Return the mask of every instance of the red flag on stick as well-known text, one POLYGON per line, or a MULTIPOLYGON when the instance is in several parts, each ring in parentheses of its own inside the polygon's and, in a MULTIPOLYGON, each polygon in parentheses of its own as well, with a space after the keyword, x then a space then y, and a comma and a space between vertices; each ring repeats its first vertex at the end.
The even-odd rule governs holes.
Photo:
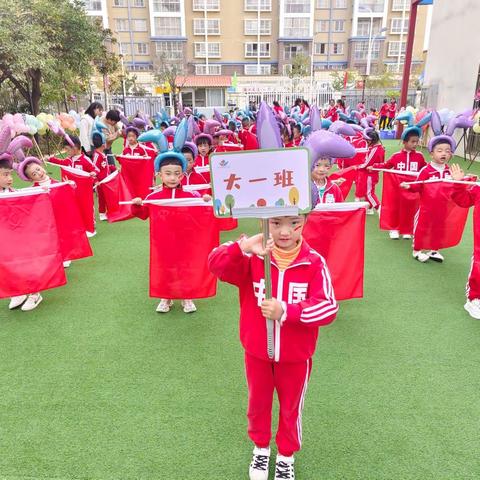
POLYGON ((164 205, 150 205, 150 297, 173 299, 190 299, 210 297, 216 295, 216 278, 208 269, 207 260, 210 252, 219 245, 219 229, 211 206, 205 206, 202 200, 189 201, 189 206, 174 206, 186 204, 180 200, 158 201, 164 205))
POLYGON ((81 170, 64 166, 60 166, 63 180, 69 180, 75 182, 76 186, 75 192, 78 206, 87 232, 94 232, 95 230, 93 187, 94 181, 92 177, 87 173, 81 170))
POLYGON ((74 260, 89 257, 93 255, 86 233, 84 223, 76 200, 74 187, 68 184, 52 184, 49 193, 51 198, 59 236, 63 260, 74 260))
POLYGON ((413 234, 414 220, 415 215, 418 210, 420 199, 418 193, 400 188, 400 183, 404 182, 408 182, 412 180, 412 176, 404 175, 388 172, 388 170, 384 170, 380 222, 380 228, 384 230, 398 230, 401 235, 409 235, 413 234))
POLYGON ((104 196, 107 209, 107 218, 110 223, 129 219, 133 218, 130 205, 120 205, 119 201, 129 201, 133 198, 123 178, 118 171, 114 171, 98 184, 97 188, 100 189, 104 196))
POLYGON ((454 186, 453 183, 440 182, 424 183, 420 202, 420 206, 415 220, 414 243, 414 250, 438 250, 452 247, 457 245, 461 241, 468 214, 468 208, 459 207, 451 198, 454 186))
POLYGON ((357 175, 357 170, 353 167, 349 167, 347 168, 341 169, 329 175, 329 179, 333 181, 341 178, 346 180, 340 184, 339 187, 342 192, 344 199, 347 199, 353 184, 355 180, 357 175))
POLYGON ((0 298, 4 298, 39 292, 64 285, 67 281, 65 275, 57 228, 50 196, 45 192, 41 191, 34 193, 30 191, 29 193, 14 192, 10 194, 4 194, 0 196, 0 237, 2 241, 2 247, 0 251, 0 298))
POLYGON ((319 204, 309 215, 302 235, 311 247, 324 257, 331 274, 334 289, 337 300, 343 300, 363 297, 364 257, 365 224, 366 214, 365 203, 357 202, 353 203, 319 204))
POLYGON ((143 199, 151 192, 150 187, 154 186, 154 160, 150 157, 128 156, 122 155, 116 157, 121 166, 121 176, 132 196, 133 197, 139 197, 143 199))

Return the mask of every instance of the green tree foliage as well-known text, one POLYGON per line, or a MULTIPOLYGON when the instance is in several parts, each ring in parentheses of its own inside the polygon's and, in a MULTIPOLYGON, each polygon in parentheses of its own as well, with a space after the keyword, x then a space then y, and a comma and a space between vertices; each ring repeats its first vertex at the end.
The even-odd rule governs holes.
POLYGON ((111 33, 86 15, 83 0, 2 0, 2 7, 0 13, 0 84, 7 82, 26 100, 32 114, 38 115, 43 92, 48 92, 49 100, 63 101, 67 95, 84 87, 87 80, 93 73, 95 65, 108 73, 115 69, 118 64, 114 55, 109 52, 108 45, 111 40, 111 33))

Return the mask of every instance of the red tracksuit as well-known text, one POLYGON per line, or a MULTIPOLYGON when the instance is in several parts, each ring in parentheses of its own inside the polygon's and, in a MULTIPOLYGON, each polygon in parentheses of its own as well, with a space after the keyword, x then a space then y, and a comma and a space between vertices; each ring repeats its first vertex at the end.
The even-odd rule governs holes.
POLYGON ((82 154, 75 156, 62 159, 55 157, 50 157, 49 161, 56 164, 70 167, 79 169, 89 173, 93 172, 98 173, 98 171, 92 161, 88 157, 82 154))
MULTIPOLYGON (((204 175, 195 171, 194 167, 190 173, 186 172, 182 178, 181 183, 182 186, 189 185, 202 185, 209 184, 204 175)), ((211 195, 211 188, 207 188, 202 190, 197 190, 200 195, 206 194, 211 195)))
POLYGON ((470 270, 466 287, 466 294, 468 299, 471 300, 480 298, 480 211, 480 187, 476 186, 469 188, 464 185, 456 184, 451 198, 461 207, 468 208, 475 205, 473 217, 474 227, 474 244, 470 270))
POLYGON ((145 146, 143 146, 139 144, 138 143, 135 147, 131 147, 130 145, 125 146, 123 150, 122 155, 137 156, 146 157, 150 157, 155 151, 145 146))
POLYGON ((247 129, 243 129, 239 132, 238 136, 244 148, 244 150, 256 150, 259 148, 257 136, 255 135, 247 129))
MULTIPOLYGON (((92 160, 98 172, 97 175, 97 180, 100 181, 104 179, 111 173, 116 170, 116 166, 108 164, 107 156, 102 152, 95 150, 93 154, 92 160)), ((98 199, 98 209, 99 213, 106 213, 107 209, 106 207, 106 203, 102 189, 97 189, 98 199)))
MULTIPOLYGON (((175 199, 176 198, 198 198, 199 194, 196 192, 186 192, 180 185, 174 189, 166 187, 162 187, 162 188, 153 192, 147 196, 144 200, 175 199)), ((149 219, 149 204, 139 206, 137 205, 132 205, 131 211, 133 215, 143 220, 149 219)))
POLYGON ((415 151, 410 151, 402 150, 392 155, 392 156, 387 162, 374 164, 374 168, 390 169, 413 172, 420 172, 427 164, 424 157, 422 153, 415 151))
POLYGON ((384 162, 385 152, 384 146, 380 144, 376 144, 369 147, 369 149, 365 157, 365 161, 360 165, 359 164, 357 173, 356 196, 359 198, 366 198, 371 208, 378 209, 380 203, 375 191, 375 186, 378 182, 379 178, 378 172, 368 172, 367 167, 384 162))
POLYGON ((328 109, 326 113, 325 118, 329 119, 333 122, 337 121, 339 117, 338 115, 337 108, 338 107, 333 106, 328 109))
POLYGON ((240 299, 240 339, 245 351, 245 364, 249 395, 248 408, 248 433, 255 445, 261 448, 268 447, 271 437, 271 420, 273 396, 275 389, 279 398, 280 412, 276 442, 280 455, 290 456, 301 448, 302 436, 301 418, 305 395, 311 370, 313 356, 316 346, 319 327, 332 323, 338 310, 327 266, 323 258, 303 240, 299 254, 292 264, 283 271, 279 270, 272 257, 272 296, 283 303, 284 314, 280 322, 274 322, 274 359, 269 359, 267 351, 267 336, 266 321, 261 312, 260 306, 265 297, 264 261, 260 256, 243 254, 238 243, 223 244, 210 254, 209 265, 211 271, 221 279, 238 287, 240 299))
POLYGON ((339 186, 331 181, 331 180, 327 178, 327 182, 325 190, 321 191, 319 187, 318 190, 319 198, 318 203, 340 203, 344 201, 344 198, 341 190, 339 186))
POLYGON ((238 144, 227 142, 226 142, 221 145, 217 145, 214 149, 214 152, 219 153, 235 151, 239 151, 243 149, 243 146, 238 144))
MULTIPOLYGON (((445 164, 443 169, 434 167, 432 162, 426 165, 419 173, 417 177, 416 181, 424 181, 428 180, 435 179, 451 178, 449 168, 447 164, 445 164)), ((415 233, 421 220, 419 214, 423 199, 422 196, 423 188, 423 184, 415 184, 410 186, 410 191, 420 193, 420 207, 415 217, 414 226, 414 237, 413 250, 419 250, 419 249, 415 242, 415 233)))
MULTIPOLYGON (((362 164, 365 159, 365 152, 357 152, 353 158, 340 158, 336 160, 340 168, 347 168, 351 166, 358 165, 362 164)), ((355 149, 364 150, 368 149, 368 144, 361 134, 360 132, 359 134, 353 137, 346 138, 351 144, 355 149)))
POLYGON ((293 146, 296 147, 300 146, 300 145, 303 140, 303 136, 302 135, 296 138, 293 138, 293 146))

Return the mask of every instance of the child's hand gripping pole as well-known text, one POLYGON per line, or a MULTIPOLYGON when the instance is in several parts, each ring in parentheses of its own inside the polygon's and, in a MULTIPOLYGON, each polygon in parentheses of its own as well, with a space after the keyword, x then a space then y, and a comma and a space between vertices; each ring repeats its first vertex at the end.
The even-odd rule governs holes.
MULTIPOLYGON (((271 265, 271 256, 268 250, 264 258, 265 286, 265 299, 268 300, 272 299, 271 265)), ((267 318, 267 352, 270 359, 274 359, 274 320, 267 318)), ((269 231, 269 219, 267 218, 262 219, 263 241, 263 248, 266 249, 268 240, 270 236, 269 231)))

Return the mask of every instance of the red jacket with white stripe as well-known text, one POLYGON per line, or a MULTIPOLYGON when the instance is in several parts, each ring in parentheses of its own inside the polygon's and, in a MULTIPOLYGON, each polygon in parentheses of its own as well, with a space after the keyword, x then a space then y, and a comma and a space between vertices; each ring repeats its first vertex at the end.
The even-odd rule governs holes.
POLYGON ((373 165, 374 168, 391 169, 413 172, 418 172, 427 165, 424 157, 422 153, 415 151, 400 150, 400 152, 396 152, 389 160, 383 163, 378 163, 373 165))
MULTIPOLYGON (((318 334, 318 328, 329 324, 335 319, 338 307, 334 294, 329 272, 324 259, 303 240, 299 254, 293 263, 282 272, 278 268, 272 256, 272 296, 282 302, 284 311, 282 323, 274 321, 274 362, 292 362, 303 361, 313 356, 316 346, 318 334)), ((263 360, 269 361, 267 350, 267 323, 261 312, 260 306, 265 297, 264 262, 262 257, 244 254, 237 242, 223 245, 213 250, 209 257, 209 269, 223 281, 236 285, 239 289, 240 303, 240 339, 245 350, 250 354, 263 360)))
POLYGON ((327 203, 340 203, 344 201, 343 193, 338 185, 334 183, 328 178, 326 180, 326 186, 322 193, 317 183, 315 185, 318 190, 318 203, 324 204, 327 203))
MULTIPOLYGON (((366 170, 368 167, 376 165, 374 164, 384 163, 385 157, 385 150, 382 144, 376 144, 368 147, 368 151, 365 155, 365 159, 363 163, 357 166, 358 170, 366 170)), ((378 182, 379 177, 379 173, 375 171, 371 172, 367 171, 367 174, 372 177, 372 180, 378 182)))
POLYGON ((73 157, 69 157, 61 159, 53 156, 48 159, 49 162, 57 164, 57 165, 61 165, 79 169, 89 173, 93 172, 98 173, 98 170, 90 159, 82 153, 82 154, 73 157))
MULTIPOLYGON (((443 168, 441 167, 435 167, 431 161, 425 167, 421 169, 415 181, 426 181, 434 179, 438 179, 451 178, 451 176, 448 164, 445 164, 443 168)), ((422 193, 423 189, 423 184, 414 184, 410 186, 410 191, 422 193)))

